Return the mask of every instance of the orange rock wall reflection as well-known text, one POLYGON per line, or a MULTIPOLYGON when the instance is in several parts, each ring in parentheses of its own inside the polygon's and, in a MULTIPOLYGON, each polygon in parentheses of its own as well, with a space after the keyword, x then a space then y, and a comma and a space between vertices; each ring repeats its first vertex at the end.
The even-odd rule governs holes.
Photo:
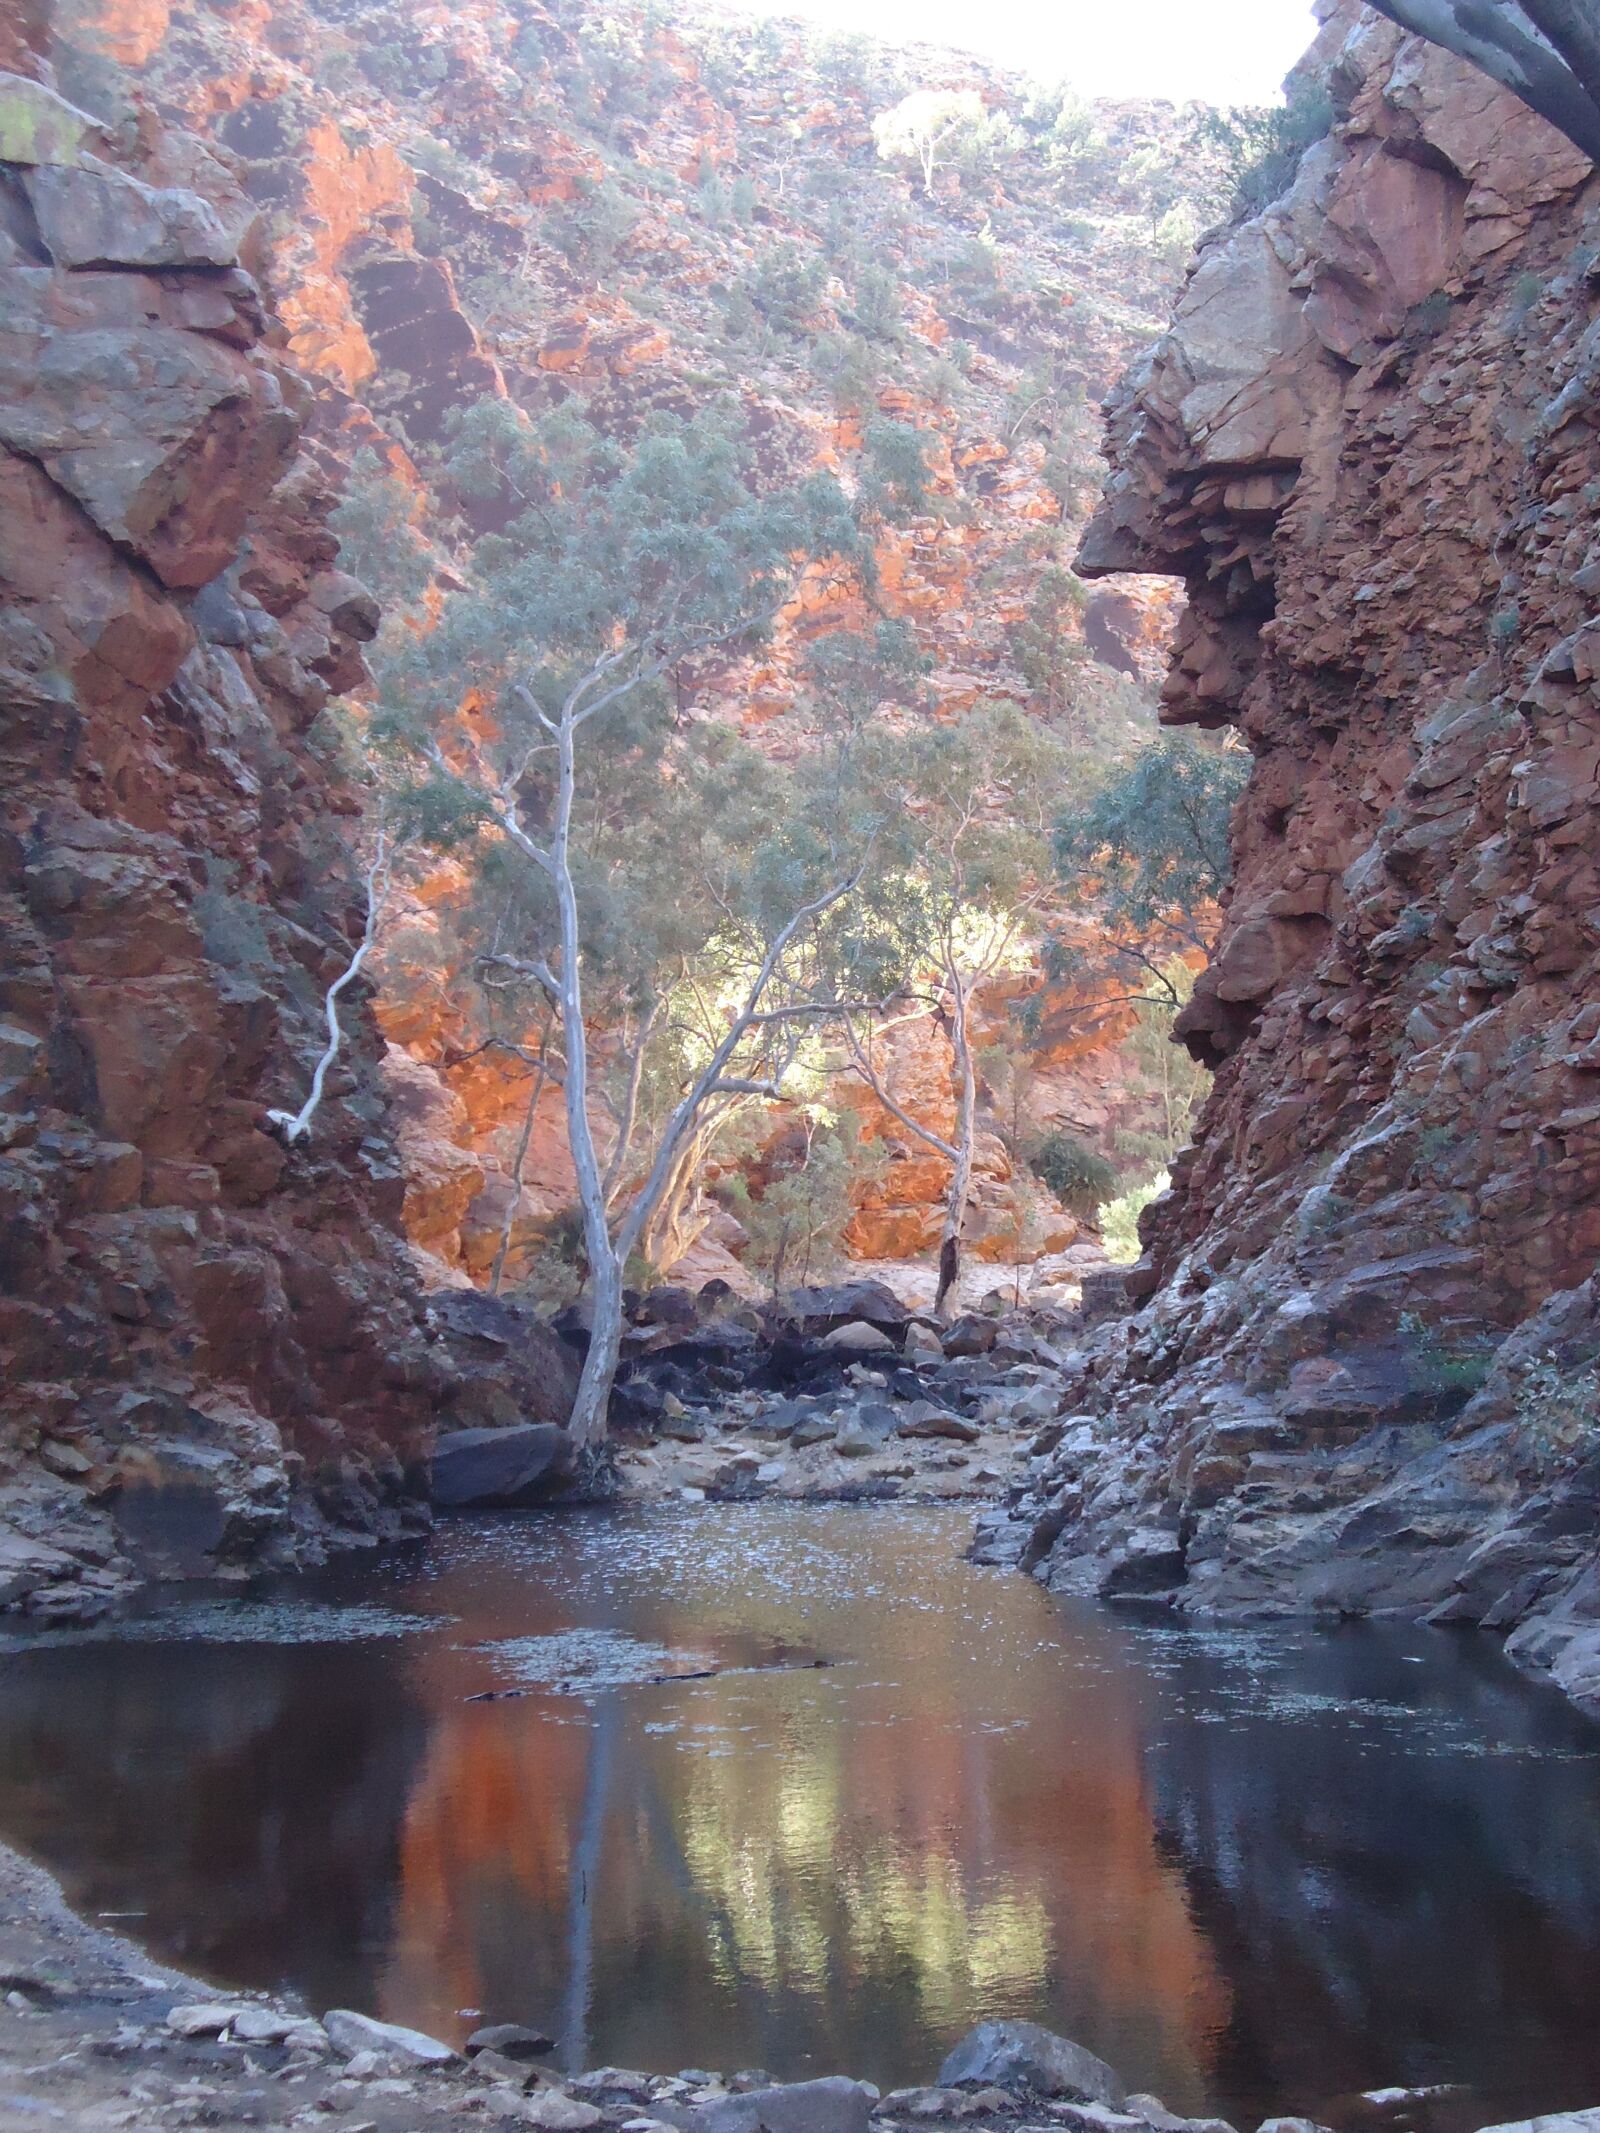
MULTIPOLYGON (((1180 1876, 1157 1855, 1142 1770, 1139 1688, 1044 1638, 1026 1655, 974 1648, 971 1622, 956 1605, 829 1602, 816 1608, 818 1647, 840 1661, 822 1672, 735 1671, 699 1685, 615 1688, 592 1700, 546 1693, 484 1705, 462 1700, 500 1677, 473 1644, 494 1638, 500 1603, 479 1584, 456 1647, 433 1652, 418 1687, 432 1722, 401 1834, 398 1913, 382 2013, 440 2034, 461 2034, 463 2008, 560 2029, 568 1996, 568 1945, 586 1907, 594 1951, 591 2018, 565 2034, 593 2062, 615 2056, 614 2014, 625 2008, 634 2064, 772 2064, 788 2048, 782 2072, 849 2070, 891 2080, 934 2071, 898 2061, 896 2036, 952 2038, 975 2021, 1002 2013, 1049 2020, 1127 2066, 1160 2067, 1169 2095, 1202 2098, 1208 2045, 1227 2022, 1229 1995, 1188 1910, 1180 1876), (599 1816, 598 1858, 581 1859, 581 1830, 599 1816), (670 1959, 669 2014, 649 2018, 670 1959)), ((703 1652, 707 1617, 696 1593, 670 1579, 629 1629, 670 1649, 703 1652)), ((737 1634, 776 1632, 780 1613, 749 1605, 737 1634)), ((933 1585, 972 1578, 959 1564, 936 1564, 933 1585)))

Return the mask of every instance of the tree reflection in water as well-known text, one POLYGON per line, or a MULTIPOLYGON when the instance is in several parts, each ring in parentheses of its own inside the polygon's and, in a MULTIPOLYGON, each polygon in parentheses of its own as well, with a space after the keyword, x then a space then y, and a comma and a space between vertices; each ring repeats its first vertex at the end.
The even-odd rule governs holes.
POLYGON ((1058 1607, 1023 1579, 973 1570, 959 1559, 963 1521, 946 1511, 709 1509, 452 1527, 423 1559, 359 1590, 433 1620, 407 1638, 309 1644, 60 1641, 0 1658, 0 1826, 58 1866, 89 1908, 143 1909, 157 1949, 239 1983, 287 1985, 457 2038, 480 2019, 532 2021, 558 2031, 565 2064, 767 2066, 781 2076, 845 2070, 887 2082, 929 2077, 950 2040, 988 2015, 1027 2015, 1074 2036, 1180 2107, 1250 2118, 1381 2083, 1471 2079, 1514 2114, 1600 2097, 1600 1737, 1478 1643, 1422 1632, 1264 1630, 1223 1637, 1058 1607), (514 1686, 531 1650, 603 1668, 584 1694, 540 1678, 514 1699, 467 1702, 484 1688, 514 1686), (674 1683, 629 1677, 637 1675, 721 1665, 715 1678, 674 1683))

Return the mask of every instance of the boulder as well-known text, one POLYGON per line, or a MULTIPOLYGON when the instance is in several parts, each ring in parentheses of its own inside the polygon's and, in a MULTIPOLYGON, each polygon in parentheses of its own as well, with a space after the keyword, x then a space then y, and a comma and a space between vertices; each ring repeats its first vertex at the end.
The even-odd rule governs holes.
POLYGON ((554 2050, 554 2040, 540 2031, 517 2024, 494 2024, 480 2028, 467 2038, 466 2051, 470 2056, 490 2050, 510 2060, 529 2061, 554 2050))
POLYGON ((1120 2110, 1126 2099, 1125 2086, 1112 2068, 1080 2046, 1030 2022, 997 2021, 978 2025, 951 2051, 938 2071, 938 2086, 951 2087, 966 2083, 1000 2086, 1081 2103, 1098 2103, 1120 2110))
POLYGON ((1142 1527, 1129 1534, 1100 1577, 1100 1595, 1108 1599, 1123 1597, 1136 1598, 1166 1592, 1185 1580, 1185 1552, 1179 1535, 1161 1527, 1142 1527))
POLYGON ((753 1415, 746 1426, 753 1432, 766 1436, 783 1437, 790 1435, 802 1422, 815 1418, 819 1411, 815 1402, 803 1399, 785 1399, 753 1415))
POLYGON ((833 1443, 834 1452, 841 1458, 855 1459, 872 1456, 883 1449, 884 1437, 866 1425, 859 1416, 850 1416, 839 1427, 833 1443))
POLYGON ((893 1353, 896 1347, 894 1340, 879 1327, 860 1320, 853 1320, 835 1328, 823 1337, 822 1344, 829 1351, 856 1355, 893 1353))
POLYGON ((870 2133, 871 2112, 878 2093, 866 2085, 841 2077, 825 2077, 799 2083, 758 2088, 698 2107, 664 2102, 653 2105, 654 2116, 679 2128, 681 2133, 870 2133))
POLYGON ((301 2034, 320 2034, 320 2025, 315 2025, 302 2018, 259 2006, 248 2006, 238 2010, 230 2026, 231 2033, 236 2042, 245 2043, 274 2044, 296 2039, 301 2034))
POLYGON ((898 1434, 904 1437, 924 1439, 948 1439, 968 1443, 976 1441, 980 1434, 978 1424, 930 1401, 919 1401, 912 1404, 898 1423, 898 1434))
POLYGON ((166 2017, 167 2027, 178 2036, 191 2039, 220 2036, 250 2011, 243 2003, 217 2002, 186 2003, 174 2006, 166 2017))
POLYGON ((573 1469, 572 1445, 565 1431, 550 1423, 525 1423, 502 1429, 468 1429, 445 1434, 436 1441, 431 1464, 431 1497, 435 1505, 445 1508, 502 1507, 536 1502, 569 1476, 573 1469))
POLYGON ((602 2123, 604 2114, 595 2106, 570 2095, 562 2089, 553 2087, 536 2093, 522 2106, 522 2117, 545 2133, 584 2133, 602 2123))
POLYGON ((183 189, 151 187, 123 172, 85 164, 79 167, 46 166, 33 173, 26 187, 43 239, 57 266, 76 269, 91 267, 228 267, 236 262, 235 241, 211 205, 183 189))
POLYGON ((483 2050, 472 2055, 470 2064, 473 2077, 478 2080, 492 2083, 515 2090, 525 2091, 543 2085, 543 2077, 535 2066, 528 2061, 513 2059, 493 2050, 483 2050))
MULTIPOLYGON (((886 2115, 944 2122, 956 2121, 982 2113, 986 2107, 977 2094, 965 2090, 925 2087, 893 2091, 883 2099, 882 2108, 886 2115)), ((1001 2098, 1000 2108, 1011 2105, 1012 2098, 995 2090, 993 2094, 1001 2098)))
POLYGON ((993 1319, 974 1313, 968 1313, 956 1319, 940 1337, 946 1358, 955 1358, 985 1355, 996 1345, 998 1329, 993 1319))
POLYGON ((824 1333, 848 1321, 860 1321, 900 1335, 910 1321, 910 1309, 882 1282, 856 1281, 824 1287, 800 1288, 784 1295, 784 1308, 807 1332, 824 1333))
POLYGON ((459 2056, 449 2045, 420 2031, 380 2021, 348 2009, 334 2009, 323 2016, 323 2026, 335 2049, 350 2056, 367 2051, 384 2060, 420 2066, 443 2066, 455 2063, 459 2056))

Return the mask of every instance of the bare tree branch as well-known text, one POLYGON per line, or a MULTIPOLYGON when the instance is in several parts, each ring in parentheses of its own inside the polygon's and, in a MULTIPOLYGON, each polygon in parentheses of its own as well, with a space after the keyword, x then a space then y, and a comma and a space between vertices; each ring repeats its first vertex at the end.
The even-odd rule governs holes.
POLYGON ((386 826, 380 810, 374 860, 365 877, 367 910, 362 938, 346 967, 327 989, 324 1001, 328 1037, 316 1065, 307 1099, 297 1114, 271 1108, 266 1114, 268 1122, 280 1131, 285 1142, 292 1146, 306 1136, 323 1098, 325 1079, 341 1047, 342 1030, 338 1012, 338 998, 359 973, 372 948, 388 885, 389 855, 386 826))

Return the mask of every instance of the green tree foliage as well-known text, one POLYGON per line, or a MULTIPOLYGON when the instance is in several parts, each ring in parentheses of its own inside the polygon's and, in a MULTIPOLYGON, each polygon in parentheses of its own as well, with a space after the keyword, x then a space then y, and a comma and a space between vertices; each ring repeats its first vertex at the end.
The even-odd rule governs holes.
POLYGON ((1164 1171, 1148 1179, 1131 1184, 1113 1197, 1102 1202, 1097 1213, 1097 1222, 1108 1259, 1114 1264, 1131 1265, 1140 1257, 1142 1246, 1138 1225, 1145 1208, 1171 1188, 1170 1175, 1164 1171))
POLYGON ((746 1231, 745 1264, 766 1275, 775 1301, 786 1281, 809 1283, 816 1275, 834 1270, 844 1255, 844 1233, 853 1214, 859 1190, 881 1165, 881 1151, 877 1143, 862 1142, 854 1122, 811 1105, 765 1164, 765 1178, 754 1190, 742 1176, 730 1180, 723 1197, 746 1231))
POLYGON ((1112 151, 1092 106, 1064 82, 1035 88, 1022 109, 1022 131, 1036 153, 1063 188, 1076 192, 1106 168, 1112 151))
POLYGON ((1249 758, 1244 750, 1211 745, 1183 733, 1169 734, 1141 749, 1106 778, 1085 807, 1061 818, 1054 834, 1055 863, 1061 878, 1092 896, 1101 924, 1128 943, 1118 953, 1136 958, 1161 990, 1160 968, 1177 953, 1209 946, 1209 919, 1230 870, 1228 831, 1232 807, 1248 776, 1249 758))
POLYGON ((484 400, 457 420, 445 481, 494 528, 475 540, 436 627, 387 646, 380 731, 427 769, 404 798, 411 833, 479 854, 498 921, 481 959, 498 980, 521 979, 553 1007, 559 1024, 567 1127, 582 1203, 595 1321, 572 1428, 581 1443, 601 1434, 620 1338, 622 1272, 692 1171, 724 1103, 781 1093, 834 983, 822 920, 855 890, 863 859, 840 842, 855 821, 833 803, 842 786, 812 778, 813 808, 775 789, 784 775, 718 727, 680 724, 675 679, 695 660, 752 644, 765 631, 807 557, 859 553, 855 522, 839 487, 826 476, 764 491, 736 425, 714 412, 652 421, 625 447, 565 408, 534 424, 505 403, 484 400), (608 1154, 597 1131, 595 1106, 606 1094, 589 1045, 590 987, 610 987, 628 1029, 608 1154))
POLYGON ((1114 1150, 1130 1173, 1144 1178, 1156 1170, 1167 1170, 1176 1154, 1191 1138, 1193 1121, 1211 1084, 1212 1075, 1173 1040, 1172 1029, 1178 1010, 1193 992, 1194 974, 1182 958, 1174 957, 1162 965, 1154 995, 1135 1002, 1136 1026, 1120 1048, 1123 1061, 1131 1070, 1129 1093, 1141 1099, 1149 1118, 1148 1125, 1120 1130, 1114 1137, 1114 1150))
POLYGON ((947 1139, 901 1106, 883 1070, 876 1015, 868 1014, 845 1024, 851 1065, 905 1130, 953 1165, 942 1236, 938 1306, 942 1308, 955 1285, 971 1181, 979 1087, 970 1027, 973 997, 988 979, 1027 960, 1029 927, 1049 894, 1050 826, 1070 787, 1071 765, 1055 734, 1008 703, 980 703, 954 723, 925 721, 900 733, 887 726, 863 728, 851 768, 881 819, 879 842, 886 880, 869 919, 881 931, 884 963, 904 970, 912 995, 933 1004, 950 1037, 954 1061, 955 1130, 947 1139))
POLYGON ((1016 147, 1016 128, 1002 115, 989 113, 978 90, 916 90, 872 121, 878 156, 887 163, 912 170, 920 177, 925 195, 932 197, 939 170, 954 166, 965 172, 978 172, 1016 147))
POLYGON ((809 256, 794 244, 783 244, 758 254, 744 285, 755 308, 772 327, 793 337, 803 337, 813 328, 827 273, 826 261, 815 255, 809 256))
POLYGON ((849 299, 848 316, 856 332, 867 340, 892 345, 898 344, 903 335, 904 321, 899 279, 889 268, 869 263, 862 266, 854 276, 849 299))
POLYGON ((862 428, 866 465, 863 491, 872 509, 880 516, 890 518, 924 509, 927 503, 929 474, 928 453, 931 440, 918 426, 883 416, 872 416, 862 428))
POLYGON ((1257 213, 1288 189, 1307 149, 1327 135, 1335 113, 1325 90, 1317 83, 1301 83, 1282 105, 1211 110, 1202 119, 1202 133, 1224 154, 1231 191, 1231 212, 1238 219, 1257 213))
POLYGON ((1085 683, 1092 661, 1079 629, 1072 626, 1080 620, 1087 604, 1087 590, 1073 572, 1049 563, 1037 574, 1024 615, 1013 625, 1010 633, 1013 656, 1039 710, 1055 720, 1076 724, 1085 703, 1085 683))
POLYGON ((329 522, 339 539, 341 566, 360 579, 378 600, 387 619, 412 614, 431 578, 436 560, 417 526, 418 498, 385 465, 374 450, 362 446, 352 460, 343 495, 329 522))
POLYGON ((1116 1166, 1087 1143, 1064 1129, 1055 1129, 1044 1135, 1027 1154, 1030 1168, 1068 1210, 1086 1218, 1093 1218, 1102 1202, 1111 1197, 1118 1185, 1116 1166))
POLYGON ((623 253, 639 221, 639 212, 618 183, 608 175, 599 179, 580 179, 574 198, 556 204, 546 211, 542 228, 546 241, 573 266, 596 278, 607 273, 623 253))

